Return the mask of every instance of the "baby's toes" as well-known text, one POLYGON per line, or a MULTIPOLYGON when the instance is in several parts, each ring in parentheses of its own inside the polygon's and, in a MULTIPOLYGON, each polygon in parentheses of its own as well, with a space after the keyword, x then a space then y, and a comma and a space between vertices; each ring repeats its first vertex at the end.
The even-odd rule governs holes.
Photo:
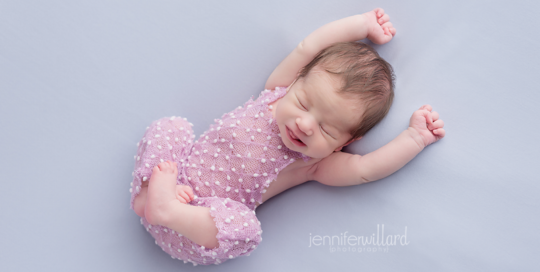
POLYGON ((193 191, 191 187, 186 187, 184 191, 188 194, 191 200, 195 199, 194 198, 194 196, 193 191))
POLYGON ((162 170, 159 165, 159 164, 153 168, 152 171, 152 175, 156 174, 161 172, 162 170))
POLYGON ((188 195, 185 191, 181 191, 179 194, 180 198, 184 199, 185 203, 189 202, 190 201, 191 201, 190 197, 188 195))
POLYGON ((178 173, 177 164, 176 162, 168 161, 166 162, 169 164, 169 168, 172 172, 172 173, 176 174, 178 173))
POLYGON ((181 186, 179 185, 177 185, 176 188, 176 199, 177 199, 182 202, 182 201, 186 201, 185 200, 182 196, 181 194, 183 191, 181 186))
POLYGON ((158 164, 157 167, 158 167, 160 171, 165 171, 168 167, 168 166, 167 162, 162 162, 158 164))
POLYGON ((168 174, 173 173, 174 169, 170 162, 171 161, 166 161, 158 164, 159 169, 163 172, 168 174))

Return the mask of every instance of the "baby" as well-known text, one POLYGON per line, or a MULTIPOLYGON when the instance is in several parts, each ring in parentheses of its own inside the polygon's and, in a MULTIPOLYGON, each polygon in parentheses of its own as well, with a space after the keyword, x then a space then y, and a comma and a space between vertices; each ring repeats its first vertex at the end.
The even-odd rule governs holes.
POLYGON ((393 74, 391 66, 370 47, 356 41, 366 38, 377 44, 389 43, 396 32, 384 11, 379 8, 363 14, 349 17, 328 24, 318 29, 302 41, 271 74, 262 93, 255 101, 251 100, 221 118, 195 142, 191 124, 179 117, 163 118, 152 123, 139 143, 131 192, 131 206, 160 247, 174 258, 197 264, 217 264, 236 257, 250 254, 262 240, 260 223, 255 214, 255 207, 285 190, 311 180, 334 186, 356 185, 384 178, 401 168, 428 145, 444 137, 443 122, 428 104, 413 113, 408 128, 388 144, 373 152, 363 156, 340 152, 343 147, 361 138, 388 113, 393 99, 393 74))

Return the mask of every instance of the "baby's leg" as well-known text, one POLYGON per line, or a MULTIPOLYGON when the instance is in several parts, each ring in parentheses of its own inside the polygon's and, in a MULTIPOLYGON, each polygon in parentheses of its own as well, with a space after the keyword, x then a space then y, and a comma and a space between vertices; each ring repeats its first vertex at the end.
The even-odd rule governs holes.
POLYGON ((173 162, 164 162, 154 168, 148 187, 145 211, 145 220, 140 220, 156 240, 157 244, 174 258, 178 258, 196 264, 216 264, 243 255, 249 255, 262 240, 260 224, 253 211, 243 204, 229 199, 214 197, 203 197, 195 199, 188 204, 182 203, 176 198, 174 177, 178 174, 173 162))
MULTIPOLYGON (((186 158, 194 136, 190 123, 183 119, 178 117, 172 117, 170 118, 163 118, 153 122, 147 129, 141 141, 137 143, 138 149, 135 159, 135 170, 133 173, 133 180, 130 191, 132 193, 131 206, 135 210, 135 200, 141 207, 140 203, 144 203, 146 198, 137 196, 144 190, 152 173, 152 169, 161 162, 169 160, 175 162, 179 162, 186 158)), ((136 213, 140 216, 142 214, 136 213)))
POLYGON ((160 164, 154 168, 150 179, 145 206, 144 213, 146 219, 150 224, 164 226, 184 235, 187 238, 194 242, 207 248, 214 248, 219 246, 216 236, 218 232, 214 222, 210 215, 209 208, 192 206, 182 203, 177 199, 176 190, 176 177, 178 174, 176 164, 169 161, 160 164))
MULTIPOLYGON (((137 215, 144 218, 145 216, 145 209, 147 197, 148 189, 148 181, 144 182, 142 182, 140 193, 136 196, 134 200, 133 209, 137 215)), ((189 194, 185 192, 183 187, 187 185, 176 185, 176 198, 179 200, 183 203, 185 203, 187 196, 189 199, 189 194)))

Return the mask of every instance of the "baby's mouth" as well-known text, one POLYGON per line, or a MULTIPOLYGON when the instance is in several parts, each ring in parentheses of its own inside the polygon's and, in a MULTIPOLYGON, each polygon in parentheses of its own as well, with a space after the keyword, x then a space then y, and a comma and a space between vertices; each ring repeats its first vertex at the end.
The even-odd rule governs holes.
POLYGON ((287 126, 287 131, 289 136, 291 139, 291 140, 295 145, 300 146, 305 146, 305 144, 290 130, 287 126))

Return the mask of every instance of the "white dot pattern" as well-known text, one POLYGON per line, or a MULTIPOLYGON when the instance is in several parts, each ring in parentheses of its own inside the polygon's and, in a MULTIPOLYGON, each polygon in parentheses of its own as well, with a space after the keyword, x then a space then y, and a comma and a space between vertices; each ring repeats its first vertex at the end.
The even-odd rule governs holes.
POLYGON ((247 207, 253 210, 262 200, 262 191, 270 185, 266 180, 275 180, 280 170, 298 158, 309 159, 300 153, 290 150, 284 146, 279 134, 279 129, 276 123, 271 124, 267 121, 272 119, 268 104, 285 95, 285 88, 277 88, 276 92, 264 91, 256 101, 249 100, 241 107, 234 110, 230 113, 225 114, 219 119, 194 143, 184 171, 185 176, 192 178, 191 185, 200 189, 197 193, 200 197, 216 196, 229 198, 237 201, 254 199, 255 201, 248 201, 244 202, 247 207), (205 141, 206 139, 216 139, 216 143, 205 141), (211 186, 204 186, 206 181, 210 181, 211 186), (204 164, 197 163, 204 160, 204 164), (236 124, 233 128, 230 124, 236 124), (260 188, 258 184, 264 184, 260 188), (258 114, 258 118, 253 117, 258 114), (232 190, 227 187, 238 190, 232 190))
POLYGON ((191 186, 198 201, 191 201, 188 205, 208 207, 218 229, 219 248, 209 249, 196 244, 185 237, 161 226, 150 226, 144 218, 140 221, 156 240, 156 244, 175 259, 206 265, 218 263, 243 255, 248 255, 262 241, 260 224, 254 212, 255 207, 262 202, 262 195, 281 170, 298 158, 309 160, 309 157, 286 148, 281 140, 276 122, 271 122, 272 115, 268 104, 285 95, 287 89, 278 87, 275 91, 264 90, 256 101, 250 100, 215 122, 197 141, 193 142, 194 135, 190 124, 183 118, 164 118, 154 122, 146 131, 143 139, 139 142, 133 182, 130 191, 132 195, 131 205, 133 209, 133 200, 140 191, 141 181, 150 179, 153 167, 163 160, 170 160, 178 163, 179 177, 177 183, 191 186))

